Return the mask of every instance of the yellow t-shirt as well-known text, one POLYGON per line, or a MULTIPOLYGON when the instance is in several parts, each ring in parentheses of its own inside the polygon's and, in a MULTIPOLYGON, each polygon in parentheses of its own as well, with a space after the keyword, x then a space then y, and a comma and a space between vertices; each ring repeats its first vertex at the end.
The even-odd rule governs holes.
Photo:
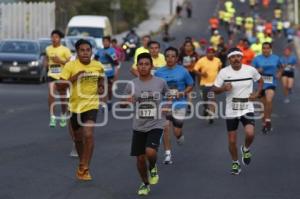
POLYGON ((135 52, 134 59, 134 65, 133 63, 132 68, 136 69, 137 62, 137 58, 139 54, 144 53, 149 53, 149 51, 146 47, 145 49, 142 45, 142 47, 137 48, 135 52))
POLYGON ((68 62, 63 68, 62 72, 60 75, 61 79, 67 80, 76 74, 81 71, 85 71, 79 79, 72 84, 72 85, 69 103, 70 111, 74 113, 82 113, 94 109, 98 109, 99 107, 98 83, 99 78, 104 76, 104 69, 101 63, 95 60, 93 60, 87 65, 82 64, 77 58, 76 60, 68 62))
POLYGON ((211 44, 216 51, 218 46, 219 45, 221 36, 219 35, 212 35, 210 41, 211 44))
POLYGON ((72 55, 70 50, 66 47, 62 45, 61 45, 58 47, 54 47, 51 45, 46 48, 46 55, 48 58, 48 76, 53 78, 55 79, 59 79, 60 74, 62 70, 63 65, 56 63, 51 59, 56 56, 60 58, 64 62, 70 59, 72 55))
POLYGON ((209 60, 206 56, 204 57, 199 59, 195 65, 194 70, 196 70, 202 72, 202 73, 205 72, 209 75, 206 77, 201 77, 200 84, 202 86, 212 86, 222 65, 222 64, 219 58, 215 57, 213 60, 209 60))
POLYGON ((256 56, 262 53, 262 43, 256 44, 258 43, 255 43, 251 45, 251 50, 253 50, 255 52, 256 56))

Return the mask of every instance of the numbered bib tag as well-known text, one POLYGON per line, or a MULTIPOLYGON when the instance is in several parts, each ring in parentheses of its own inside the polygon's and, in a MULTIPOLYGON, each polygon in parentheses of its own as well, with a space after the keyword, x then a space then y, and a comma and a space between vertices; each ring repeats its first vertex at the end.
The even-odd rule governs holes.
POLYGON ((264 81, 264 83, 273 84, 273 76, 262 76, 262 77, 264 81))
POLYGON ((209 91, 207 94, 207 98, 210 99, 214 99, 215 97, 215 93, 213 91, 209 91))
POLYGON ((232 101, 232 109, 236 111, 237 110, 244 110, 248 109, 248 98, 233 98, 232 101))
POLYGON ((105 71, 109 71, 113 69, 111 64, 103 64, 104 70, 105 71))
POLYGON ((172 97, 177 97, 178 90, 176 89, 170 89, 169 92, 169 96, 172 97))
POLYGON ((187 56, 183 58, 183 65, 186 66, 190 66, 192 62, 192 60, 190 56, 187 56))
POLYGON ((156 71, 155 69, 152 69, 151 72, 152 75, 154 75, 156 71))
POLYGON ((156 117, 157 111, 155 107, 154 108, 153 104, 140 104, 138 108, 138 118, 141 119, 154 119, 156 117))
POLYGON ((51 65, 49 71, 50 69, 50 72, 54 74, 58 74, 61 73, 61 66, 59 65, 51 65))
POLYGON ((293 66, 291 65, 287 65, 284 69, 284 71, 292 71, 293 70, 293 66))

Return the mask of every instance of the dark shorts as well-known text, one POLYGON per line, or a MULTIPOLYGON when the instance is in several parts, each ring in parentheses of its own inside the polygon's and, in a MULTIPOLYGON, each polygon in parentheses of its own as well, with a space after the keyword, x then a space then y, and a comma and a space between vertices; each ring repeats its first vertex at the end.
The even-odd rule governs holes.
POLYGON ((193 72, 189 72, 189 73, 191 76, 194 82, 194 86, 195 85, 196 79, 196 74, 193 72))
POLYGON ((242 122, 243 126, 245 127, 245 126, 250 124, 254 126, 255 126, 254 113, 248 113, 240 117, 234 118, 230 118, 226 119, 226 124, 228 133, 230 131, 236 131, 238 128, 239 122, 242 122))
POLYGON ((87 121, 91 121, 96 122, 97 118, 98 109, 93 109, 82 113, 71 113, 70 124, 71 122, 72 129, 76 131, 77 130, 82 127, 82 123, 86 123, 87 121))
POLYGON ((47 77, 47 82, 53 82, 58 80, 52 77, 47 76, 49 77, 47 77))
POLYGON ((283 76, 290 78, 294 78, 294 71, 284 71, 282 75, 283 76))
POLYGON ((276 89, 276 87, 274 86, 270 86, 262 90, 261 95, 261 97, 264 97, 266 94, 266 90, 271 90, 275 91, 276 89))
POLYGON ((208 100, 213 99, 215 98, 215 94, 212 90, 213 87, 211 86, 201 86, 200 88, 202 93, 202 97, 203 101, 210 101, 208 100))
POLYGON ((163 129, 154 129, 152 130, 147 132, 133 131, 132 141, 131 150, 131 156, 135 156, 144 155, 145 153, 146 148, 151 148, 157 151, 159 147, 161 138, 163 133, 163 129))
POLYGON ((183 128, 184 120, 184 119, 186 115, 186 110, 187 112, 186 108, 182 108, 180 109, 176 109, 172 112, 167 113, 165 116, 167 121, 171 122, 172 123, 174 127, 179 128, 183 128))

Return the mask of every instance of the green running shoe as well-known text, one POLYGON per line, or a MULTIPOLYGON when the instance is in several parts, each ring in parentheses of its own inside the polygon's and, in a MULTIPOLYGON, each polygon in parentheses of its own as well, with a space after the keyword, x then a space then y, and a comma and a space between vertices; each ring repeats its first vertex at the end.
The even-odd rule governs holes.
POLYGON ((239 175, 241 171, 241 168, 240 163, 236 162, 233 162, 232 165, 231 174, 234 175, 239 175))
POLYGON ((138 191, 138 195, 143 196, 145 196, 149 194, 150 192, 150 186, 148 185, 144 185, 146 184, 142 183, 139 188, 138 191))
POLYGON ((240 149, 241 149, 242 157, 242 161, 244 165, 249 165, 251 161, 251 156, 252 156, 250 152, 250 150, 246 151, 244 151, 244 146, 242 145, 240 149))
POLYGON ((60 127, 62 127, 62 128, 66 126, 67 124, 67 120, 63 117, 60 121, 60 127))
POLYGON ((55 116, 50 116, 50 120, 49 125, 51 128, 55 128, 56 126, 56 120, 55 116))
POLYGON ((152 186, 153 185, 157 184, 159 180, 159 178, 157 166, 156 166, 150 171, 150 175, 149 182, 152 186))

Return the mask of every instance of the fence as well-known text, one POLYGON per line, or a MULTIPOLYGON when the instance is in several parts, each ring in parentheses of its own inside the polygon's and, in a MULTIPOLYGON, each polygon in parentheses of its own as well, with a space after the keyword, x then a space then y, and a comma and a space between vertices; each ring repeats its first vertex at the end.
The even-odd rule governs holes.
POLYGON ((0 3, 0 39, 14 38, 15 39, 36 39, 42 37, 48 37, 51 32, 55 27, 55 2, 49 3, 23 3, 11 3, 10 4, 0 3))

